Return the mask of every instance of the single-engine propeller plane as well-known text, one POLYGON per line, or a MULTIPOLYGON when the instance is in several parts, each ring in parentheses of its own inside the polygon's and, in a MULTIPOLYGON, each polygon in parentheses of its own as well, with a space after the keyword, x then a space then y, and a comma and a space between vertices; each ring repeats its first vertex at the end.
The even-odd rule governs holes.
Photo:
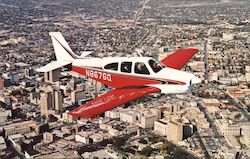
POLYGON ((101 58, 87 57, 88 53, 84 53, 80 56, 76 55, 72 50, 60 32, 50 32, 50 34, 56 57, 56 60, 38 69, 37 72, 47 72, 67 65, 71 66, 72 71, 76 72, 86 77, 97 81, 114 88, 114 89, 107 93, 94 99, 91 101, 76 108, 69 112, 70 115, 85 118, 91 118, 101 114, 106 111, 126 103, 143 96, 151 93, 178 94, 186 93, 191 89, 192 85, 200 83, 202 81, 191 73, 185 72, 180 70, 198 51, 197 49, 191 48, 179 50, 165 58, 160 62, 150 57, 107 57, 101 58))

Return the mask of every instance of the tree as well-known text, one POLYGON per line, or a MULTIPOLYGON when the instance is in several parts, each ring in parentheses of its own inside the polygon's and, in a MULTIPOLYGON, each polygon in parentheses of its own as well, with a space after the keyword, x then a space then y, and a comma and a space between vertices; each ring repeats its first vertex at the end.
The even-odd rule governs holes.
POLYGON ((125 144, 126 140, 121 137, 119 138, 114 139, 113 144, 113 146, 118 148, 119 147, 123 146, 125 144))
POLYGON ((148 143, 147 140, 146 140, 142 138, 137 142, 144 144, 147 144, 148 143))
POLYGON ((152 154, 153 150, 153 148, 149 147, 145 147, 147 148, 142 149, 140 153, 139 151, 140 154, 145 156, 148 157, 152 154))

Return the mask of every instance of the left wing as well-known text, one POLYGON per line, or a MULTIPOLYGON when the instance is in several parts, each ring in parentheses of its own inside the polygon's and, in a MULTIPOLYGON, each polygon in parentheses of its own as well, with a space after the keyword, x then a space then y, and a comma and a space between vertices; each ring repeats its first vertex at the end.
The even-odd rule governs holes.
POLYGON ((190 49, 182 49, 178 50, 172 54, 163 59, 161 62, 162 63, 166 66, 174 69, 180 69, 178 70, 182 69, 185 64, 198 52, 198 50, 193 48, 188 48, 190 49))
POLYGON ((71 61, 52 61, 52 62, 42 67, 37 69, 36 71, 39 72, 48 72, 62 67, 68 65, 72 63, 71 61))
POLYGON ((75 109, 69 112, 70 115, 85 118, 91 118, 97 115, 101 114, 106 111, 126 103, 140 97, 151 93, 155 93, 160 92, 160 89, 153 87, 143 87, 141 88, 124 88, 116 89, 105 94, 99 97, 98 97, 91 101, 78 107, 75 109))

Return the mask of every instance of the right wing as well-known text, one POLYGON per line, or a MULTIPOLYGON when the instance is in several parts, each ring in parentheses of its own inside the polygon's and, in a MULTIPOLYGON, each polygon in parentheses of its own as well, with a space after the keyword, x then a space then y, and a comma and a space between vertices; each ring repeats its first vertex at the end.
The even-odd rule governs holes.
POLYGON ((135 99, 151 93, 155 93, 160 92, 160 89, 153 87, 143 87, 141 88, 122 88, 113 90, 101 96, 96 98, 93 100, 74 109, 67 114, 71 114, 69 115, 85 118, 91 118, 100 114, 101 114, 106 111, 126 103, 131 101, 135 99))
POLYGON ((182 69, 185 64, 199 51, 196 49, 188 48, 190 49, 184 49, 178 50, 172 54, 163 59, 161 62, 162 63, 166 66, 170 68, 177 69, 182 69))

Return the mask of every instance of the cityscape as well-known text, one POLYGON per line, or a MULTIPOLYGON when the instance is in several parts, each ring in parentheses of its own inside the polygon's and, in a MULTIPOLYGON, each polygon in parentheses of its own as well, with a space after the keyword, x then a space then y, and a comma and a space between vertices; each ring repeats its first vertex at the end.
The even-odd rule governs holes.
POLYGON ((99 0, 0 0, 0 158, 89 158, 95 159, 114 158, 135 159, 139 158, 162 159, 250 159, 250 153, 250 0, 244 0, 99 0), (115 89, 73 71, 68 67, 64 67, 43 73, 37 70, 57 59, 49 32, 61 32, 71 48, 80 57, 86 54, 88 58, 123 57, 151 57, 160 61, 180 49, 195 48, 199 51, 181 70, 197 75, 202 82, 192 87, 188 93, 180 94, 163 94, 159 92, 154 92, 90 118, 84 118, 71 115, 69 112, 115 89))

